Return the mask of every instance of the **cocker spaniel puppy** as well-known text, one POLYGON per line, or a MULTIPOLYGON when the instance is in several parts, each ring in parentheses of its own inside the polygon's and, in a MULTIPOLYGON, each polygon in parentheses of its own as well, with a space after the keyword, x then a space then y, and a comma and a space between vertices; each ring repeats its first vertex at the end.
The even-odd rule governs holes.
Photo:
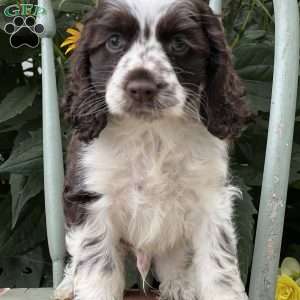
POLYGON ((68 92, 62 103, 63 111, 74 129, 69 148, 65 184, 64 199, 67 228, 67 248, 72 260, 65 270, 65 278, 55 293, 57 299, 73 298, 77 300, 122 300, 124 290, 124 258, 130 251, 137 257, 137 266, 144 280, 152 264, 160 283, 160 300, 243 300, 247 298, 240 276, 237 255, 237 240, 232 220, 233 200, 240 195, 239 189, 231 185, 229 169, 228 146, 234 138, 238 136, 249 114, 243 99, 243 89, 233 67, 220 22, 204 0, 104 0, 85 19, 82 37, 74 54, 68 92))

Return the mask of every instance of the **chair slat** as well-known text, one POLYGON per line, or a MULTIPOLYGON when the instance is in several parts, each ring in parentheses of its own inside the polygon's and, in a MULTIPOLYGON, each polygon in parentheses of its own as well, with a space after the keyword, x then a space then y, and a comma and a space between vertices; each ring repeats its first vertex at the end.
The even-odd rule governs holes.
POLYGON ((257 229, 253 262, 251 279, 250 296, 250 300, 274 300, 275 286, 278 269, 281 246, 286 203, 287 190, 288 186, 295 117, 299 60, 299 9, 297 0, 274 0, 276 30, 275 37, 275 65, 269 127, 264 173, 257 229))
MULTIPOLYGON (((1 296, 1 300, 53 300, 53 289, 13 289, 15 290, 11 290, 3 296, 1 296)), ((139 291, 128 291, 125 295, 124 299, 127 300, 156 300, 157 298, 157 294, 154 294, 146 295, 139 291)))
POLYGON ((222 14, 222 0, 210 0, 210 6, 215 14, 220 15, 222 14))
POLYGON ((46 14, 39 17, 38 22, 44 25, 45 29, 41 42, 42 50, 42 74, 43 96, 43 138, 44 160, 44 177, 47 230, 48 240, 50 253, 53 265, 53 283, 55 288, 59 284, 62 278, 63 274, 65 250, 65 244, 64 223, 62 197, 63 187, 63 158, 61 136, 61 130, 59 116, 57 89, 55 71, 55 63, 53 49, 53 37, 55 33, 55 21, 51 1, 49 0, 39 0, 38 5, 46 9, 46 14))
POLYGON ((8 291, 5 295, 1 296, 1 300, 48 300, 53 299, 53 289, 48 288, 50 289, 16 289, 8 291))

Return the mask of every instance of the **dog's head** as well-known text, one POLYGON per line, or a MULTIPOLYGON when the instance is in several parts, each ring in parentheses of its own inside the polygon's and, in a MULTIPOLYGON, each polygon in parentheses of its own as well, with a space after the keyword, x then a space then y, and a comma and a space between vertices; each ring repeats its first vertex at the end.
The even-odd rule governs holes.
POLYGON ((151 121, 169 116, 194 119, 204 123, 212 134, 220 138, 232 138, 238 135, 249 115, 243 100, 244 91, 232 65, 230 53, 227 47, 221 23, 208 6, 207 1, 201 0, 102 0, 97 8, 84 20, 84 30, 78 46, 74 53, 68 93, 63 102, 63 111, 83 140, 88 141, 96 137, 105 126, 108 115, 128 116, 147 119, 151 121))

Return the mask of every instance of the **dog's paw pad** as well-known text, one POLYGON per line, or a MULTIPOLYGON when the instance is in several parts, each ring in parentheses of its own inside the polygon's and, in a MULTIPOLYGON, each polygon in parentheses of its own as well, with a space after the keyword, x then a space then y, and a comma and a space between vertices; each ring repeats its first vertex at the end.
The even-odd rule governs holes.
POLYGON ((23 46, 27 46, 31 48, 36 48, 39 44, 39 39, 38 34, 44 33, 44 27, 42 24, 36 23, 35 18, 31 16, 24 18, 20 16, 16 16, 12 22, 5 25, 4 30, 6 33, 11 35, 10 39, 10 43, 13 48, 18 48, 23 46))
POLYGON ((73 300, 73 294, 72 290, 68 289, 65 289, 59 288, 57 289, 56 289, 54 293, 54 298, 52 299, 57 300, 73 300))

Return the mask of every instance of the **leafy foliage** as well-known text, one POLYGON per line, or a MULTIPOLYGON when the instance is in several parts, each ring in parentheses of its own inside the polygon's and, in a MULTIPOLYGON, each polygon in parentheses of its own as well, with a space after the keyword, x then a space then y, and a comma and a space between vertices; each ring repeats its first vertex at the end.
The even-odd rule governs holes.
MULTIPOLYGON (((47 246, 43 197, 41 112, 41 82, 39 49, 22 48, 17 50, 10 48, 7 35, 0 29, 0 72, 2 76, 0 92, 0 209, 1 213, 0 224, 0 286, 21 287, 36 287, 51 285, 51 265, 47 246)), ((247 87, 249 104, 255 116, 255 122, 248 127, 234 149, 232 163, 233 177, 242 188, 244 193, 244 199, 237 201, 235 213, 236 227, 239 234, 239 247, 240 265, 244 281, 247 282, 248 274, 252 256, 255 215, 258 205, 262 179, 268 124, 272 84, 274 48, 274 26, 272 0, 226 0, 224 10, 224 24, 229 43, 232 48, 236 68, 247 87)), ((285 234, 283 252, 285 256, 290 253, 295 257, 300 257, 300 222, 296 212, 300 210, 299 194, 300 186, 300 105, 298 101, 295 139, 292 163, 285 234)), ((96 3, 92 0, 53 0, 58 28, 55 40, 55 49, 59 94, 63 94, 63 85, 68 59, 62 53, 58 46, 66 36, 65 29, 81 19, 83 13, 96 3)), ((133 267, 134 261, 129 262, 128 283, 131 287, 139 281, 133 267)), ((0 0, 0 16, 5 6, 16 1, 0 0)), ((0 27, 8 21, 0 17, 0 27)))

